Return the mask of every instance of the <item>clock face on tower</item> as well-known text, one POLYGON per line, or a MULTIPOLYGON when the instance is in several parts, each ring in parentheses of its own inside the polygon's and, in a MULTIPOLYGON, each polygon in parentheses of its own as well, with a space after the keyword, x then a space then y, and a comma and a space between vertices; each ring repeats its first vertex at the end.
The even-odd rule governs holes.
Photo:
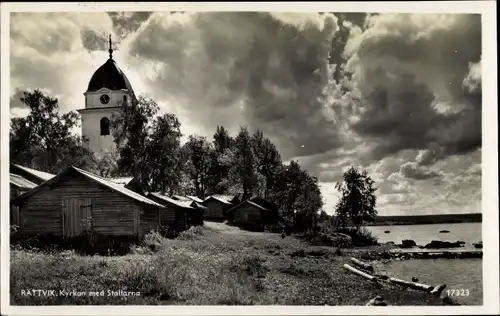
POLYGON ((106 104, 109 103, 110 99, 111 98, 107 95, 105 94, 100 97, 100 101, 102 104, 106 104))

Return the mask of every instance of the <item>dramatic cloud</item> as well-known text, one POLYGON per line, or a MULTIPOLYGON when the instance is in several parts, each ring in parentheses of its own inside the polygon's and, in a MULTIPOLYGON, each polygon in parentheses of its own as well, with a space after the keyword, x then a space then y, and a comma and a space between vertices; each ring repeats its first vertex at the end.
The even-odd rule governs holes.
POLYGON ((26 109, 19 101, 22 91, 39 88, 58 98, 63 112, 83 107, 83 93, 93 72, 107 60, 108 36, 113 35, 114 58, 130 80, 137 94, 153 98, 164 112, 174 113, 180 118, 183 134, 198 134, 211 137, 217 125, 223 125, 234 134, 242 124, 251 130, 260 129, 276 143, 285 160, 295 159, 306 169, 319 178, 327 212, 332 213, 338 196, 333 184, 341 179, 342 173, 351 165, 367 170, 376 183, 378 190, 378 208, 381 214, 441 212, 478 212, 481 196, 481 115, 482 106, 481 51, 481 19, 479 15, 453 14, 437 15, 425 14, 304 13, 212 12, 111 12, 107 13, 18 13, 11 16, 11 115, 26 115, 26 109))
POLYGON ((218 123, 234 130, 244 124, 253 129, 260 128, 279 144, 285 157, 307 155, 321 153, 341 145, 336 127, 326 118, 321 96, 323 87, 328 81, 328 59, 331 41, 337 29, 336 19, 333 15, 269 13, 180 13, 174 14, 156 13, 130 38, 129 47, 130 55, 156 64, 155 71, 147 83, 158 97, 173 100, 171 111, 183 112, 195 124, 212 131, 218 123))
POLYGON ((103 48, 107 39, 108 34, 112 34, 112 22, 108 15, 104 13, 73 14, 69 13, 14 13, 11 18, 10 62, 11 74, 11 96, 15 98, 15 102, 11 103, 11 107, 22 107, 19 101, 19 90, 43 89, 52 95, 60 97, 60 106, 64 111, 73 110, 82 106, 83 102, 83 93, 90 77, 102 60, 98 62, 90 51, 103 48))
POLYGON ((481 146, 481 103, 479 62, 481 57, 481 20, 479 15, 424 15, 388 14, 367 17, 364 31, 357 27, 351 28, 351 36, 346 45, 345 55, 350 58, 345 67, 354 74, 350 84, 358 98, 357 103, 349 105, 355 108, 352 112, 357 116, 352 126, 355 131, 371 142, 375 160, 405 149, 418 149, 436 152, 436 146, 443 150, 443 156, 471 152, 481 146))

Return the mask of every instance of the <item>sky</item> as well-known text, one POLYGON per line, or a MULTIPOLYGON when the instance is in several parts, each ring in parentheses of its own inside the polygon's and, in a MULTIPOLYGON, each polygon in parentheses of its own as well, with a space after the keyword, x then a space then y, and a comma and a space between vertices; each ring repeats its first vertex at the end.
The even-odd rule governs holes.
POLYGON ((163 113, 175 113, 180 119, 184 135, 197 134, 211 138, 217 125, 222 125, 235 134, 243 124, 251 130, 260 129, 276 144, 286 161, 294 160, 319 179, 326 212, 332 214, 339 196, 334 185, 350 165, 367 170, 377 186, 377 209, 380 215, 481 212, 481 17, 473 14, 413 14, 213 12, 109 12, 105 13, 12 13, 11 18, 10 62, 11 80, 11 116, 27 116, 27 110, 18 99, 24 90, 39 89, 59 98, 61 112, 72 111, 84 107, 83 94, 93 73, 108 57, 107 35, 112 34, 115 60, 128 77, 136 93, 155 100, 163 113))

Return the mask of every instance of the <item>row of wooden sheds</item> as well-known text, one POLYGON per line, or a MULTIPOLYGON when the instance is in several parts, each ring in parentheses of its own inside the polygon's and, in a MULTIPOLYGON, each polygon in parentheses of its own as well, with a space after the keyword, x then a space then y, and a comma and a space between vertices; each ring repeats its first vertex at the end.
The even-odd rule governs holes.
POLYGON ((203 199, 191 195, 184 196, 174 195, 169 197, 159 193, 148 193, 143 190, 139 182, 132 177, 118 178, 105 178, 73 166, 56 175, 17 165, 10 165, 11 223, 17 226, 19 233, 24 235, 39 234, 47 234, 65 237, 75 237, 89 229, 98 234, 120 236, 132 236, 140 239, 152 230, 158 230, 166 227, 177 232, 185 230, 191 226, 202 225, 204 220, 215 221, 227 221, 242 227, 259 228, 276 223, 278 219, 278 206, 258 197, 241 201, 238 196, 220 195, 213 195, 203 199))
POLYGON ((11 224, 18 226, 19 233, 23 235, 42 234, 47 234, 65 237, 75 237, 89 229, 98 234, 120 236, 131 236, 141 239, 151 231, 166 227, 178 232, 182 231, 193 225, 201 225, 203 221, 203 213, 206 208, 201 204, 202 200, 195 197, 187 198, 183 200, 173 198, 157 193, 147 193, 142 190, 138 182, 132 178, 104 178, 92 173, 72 166, 57 175, 50 174, 22 166, 16 165, 11 165, 10 170, 11 224))

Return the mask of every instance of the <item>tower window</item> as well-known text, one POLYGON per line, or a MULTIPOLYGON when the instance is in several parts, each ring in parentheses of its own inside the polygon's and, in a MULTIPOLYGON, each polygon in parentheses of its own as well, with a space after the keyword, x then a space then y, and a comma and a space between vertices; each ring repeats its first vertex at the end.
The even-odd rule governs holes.
POLYGON ((100 121, 100 135, 110 135, 110 122, 108 118, 107 117, 103 117, 100 121))

